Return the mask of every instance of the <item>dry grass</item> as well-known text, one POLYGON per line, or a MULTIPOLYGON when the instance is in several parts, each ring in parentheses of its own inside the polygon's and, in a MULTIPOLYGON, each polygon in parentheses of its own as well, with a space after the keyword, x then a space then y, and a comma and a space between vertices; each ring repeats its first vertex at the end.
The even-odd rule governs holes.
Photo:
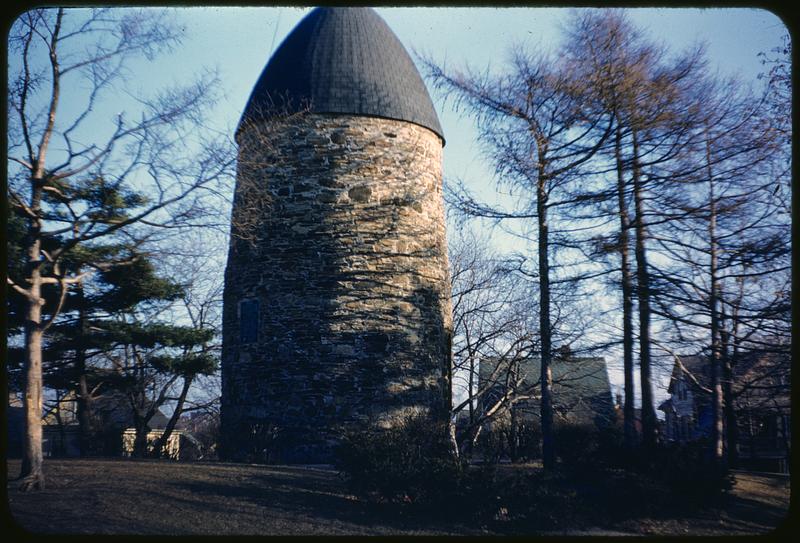
MULTIPOLYGON (((397 535, 487 534, 489 530, 469 525, 469 519, 460 524, 415 519, 388 505, 369 504, 348 495, 338 474, 330 469, 292 466, 266 466, 207 463, 182 464, 165 461, 140 461, 105 459, 62 459, 46 461, 47 490, 22 494, 12 479, 7 485, 10 510, 19 527, 28 532, 54 534, 173 534, 397 535)), ((582 534, 610 535, 616 533, 686 535, 764 533, 781 523, 788 511, 789 482, 787 477, 751 474, 739 472, 733 496, 724 510, 699 511, 690 518, 629 520, 616 526, 584 530, 582 534)), ((19 471, 19 460, 7 462, 11 478, 19 471)))
MULTIPOLYGON (((14 480, 8 483, 8 495, 12 516, 26 530, 37 533, 86 534, 329 534, 333 535, 356 534, 436 534, 469 533, 467 528, 411 525, 404 520, 347 495, 336 471, 306 467, 263 466, 214 463, 183 464, 166 461, 155 461, 58 459, 45 462, 47 489, 34 493, 20 493, 14 480)), ((9 461, 9 475, 19 472, 19 461, 9 461)))
POLYGON ((691 517, 684 518, 658 519, 645 518, 621 523, 617 528, 646 535, 662 535, 675 536, 686 535, 699 536, 767 534, 776 530, 788 531, 790 488, 790 479, 787 475, 734 471, 736 482, 729 498, 723 506, 698 511, 691 517))

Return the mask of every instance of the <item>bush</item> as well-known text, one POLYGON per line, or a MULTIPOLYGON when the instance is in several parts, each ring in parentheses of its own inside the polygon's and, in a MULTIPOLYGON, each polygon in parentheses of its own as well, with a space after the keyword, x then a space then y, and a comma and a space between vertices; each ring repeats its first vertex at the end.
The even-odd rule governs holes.
POLYGON ((617 467, 622 463, 623 455, 623 442, 621 433, 618 428, 611 426, 602 428, 586 425, 558 425, 554 431, 554 436, 557 455, 561 460, 565 467, 575 469, 596 469, 602 467, 617 467))
POLYGON ((438 504, 451 501, 460 489, 465 468, 452 454, 446 423, 433 421, 427 416, 414 415, 406 418, 390 429, 351 433, 345 435, 337 452, 337 467, 344 475, 351 491, 364 495, 375 495, 382 500, 411 503, 438 504))
POLYGON ((495 464, 504 458, 509 458, 516 462, 524 462, 541 458, 541 429, 537 423, 529 422, 518 422, 515 434, 511 432, 511 426, 509 421, 498 421, 486 426, 479 436, 478 441, 478 447, 482 454, 485 463, 495 464), (516 459, 512 458, 512 441, 514 434, 516 438, 516 459))
MULTIPOLYGON (((613 428, 603 429, 569 426, 557 427, 556 448, 561 461, 555 470, 547 472, 529 466, 486 464, 480 468, 463 463, 453 457, 445 423, 436 423, 425 417, 409 417, 390 430, 355 433, 346 436, 338 451, 338 467, 345 476, 351 490, 361 495, 400 506, 399 512, 457 518, 511 533, 527 533, 537 530, 600 524, 648 516, 669 515, 712 503, 731 488, 731 478, 725 470, 713 468, 707 453, 708 444, 660 447, 649 453, 640 448, 629 455, 624 454, 621 432, 613 428), (635 460, 623 470, 618 466, 635 460)), ((482 435, 485 458, 495 460, 508 450, 507 428, 496 424, 492 431, 482 435)))
POLYGON ((485 464, 497 464, 501 458, 508 456, 508 441, 506 438, 506 431, 505 424, 496 421, 495 423, 486 425, 482 430, 478 437, 476 444, 485 464))
MULTIPOLYGON (((516 436, 516 457, 511 460, 519 463, 541 458, 541 429, 538 423, 523 421, 517 423, 516 433, 512 434, 516 436)), ((509 456, 511 456, 512 439, 513 439, 510 427, 504 432, 508 442, 509 452, 509 456)))
POLYGON ((644 467, 652 476, 666 484, 668 488, 677 493, 683 498, 693 502, 704 501, 720 497, 731 490, 735 481, 732 475, 724 465, 719 465, 712 461, 710 450, 710 443, 706 440, 701 440, 692 443, 663 445, 659 447, 651 454, 644 467))

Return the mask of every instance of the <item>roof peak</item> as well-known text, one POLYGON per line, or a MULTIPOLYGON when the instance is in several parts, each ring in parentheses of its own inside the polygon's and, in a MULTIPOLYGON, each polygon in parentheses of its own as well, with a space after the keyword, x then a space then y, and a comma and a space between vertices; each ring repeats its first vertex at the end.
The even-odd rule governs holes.
POLYGON ((424 82, 405 48, 385 22, 371 7, 321 7, 313 10, 300 21, 274 52, 255 85, 239 124, 239 130, 245 122, 267 118, 277 114, 307 110, 313 113, 336 113, 374 116, 411 122, 428 128, 444 139, 439 120, 424 82))

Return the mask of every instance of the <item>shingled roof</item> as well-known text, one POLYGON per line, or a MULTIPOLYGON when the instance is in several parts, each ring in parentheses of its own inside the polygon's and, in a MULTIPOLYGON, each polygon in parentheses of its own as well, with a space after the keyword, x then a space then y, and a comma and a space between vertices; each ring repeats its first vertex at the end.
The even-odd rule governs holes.
POLYGON ((420 75, 403 45, 381 17, 371 8, 316 8, 300 22, 282 43, 267 64, 252 92, 239 124, 240 129, 246 121, 259 120, 281 112, 297 112, 308 108, 310 112, 356 114, 408 121, 428 128, 444 139, 441 127, 430 97, 420 75))
MULTIPOLYGON (((553 402, 556 413, 575 422, 605 424, 613 418, 613 403, 605 360, 601 357, 580 357, 570 356, 566 358, 555 356, 551 361, 553 402)), ((509 368, 508 363, 492 359, 483 359, 479 365, 479 388, 489 386, 501 394, 505 385, 505 375, 509 368), (499 375, 492 375, 499 363, 502 367, 499 375), (498 379, 496 383, 490 384, 492 378, 498 379)), ((523 379, 523 389, 530 386, 539 389, 541 361, 537 356, 519 361, 519 372, 523 379)), ((538 401, 528 401, 523 406, 538 415, 539 409, 538 401)))
MULTIPOLYGON (((748 388, 754 385, 756 390, 774 388, 784 386, 773 382, 783 376, 788 380, 791 367, 791 358, 788 353, 778 351, 758 350, 740 352, 733 364, 734 385, 735 393, 744 388, 748 388)), ((683 377, 696 392, 706 392, 711 386, 711 366, 708 355, 684 355, 675 361, 668 389, 669 394, 675 394, 675 385, 683 377)), ((774 394, 773 390, 768 394, 774 394)))

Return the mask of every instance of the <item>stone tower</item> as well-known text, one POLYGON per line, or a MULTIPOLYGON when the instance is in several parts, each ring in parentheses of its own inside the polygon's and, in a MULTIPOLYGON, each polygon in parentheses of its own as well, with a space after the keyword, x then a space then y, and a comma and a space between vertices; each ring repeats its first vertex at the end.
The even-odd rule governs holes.
POLYGON ((408 53, 383 20, 369 8, 317 8, 303 19, 274 53, 255 86, 238 127, 239 163, 224 295, 222 383, 222 453, 227 459, 286 462, 329 462, 338 437, 346 429, 390 426, 399 416, 417 411, 444 417, 450 402, 449 364, 452 326, 442 190, 442 130, 427 90, 408 53))

